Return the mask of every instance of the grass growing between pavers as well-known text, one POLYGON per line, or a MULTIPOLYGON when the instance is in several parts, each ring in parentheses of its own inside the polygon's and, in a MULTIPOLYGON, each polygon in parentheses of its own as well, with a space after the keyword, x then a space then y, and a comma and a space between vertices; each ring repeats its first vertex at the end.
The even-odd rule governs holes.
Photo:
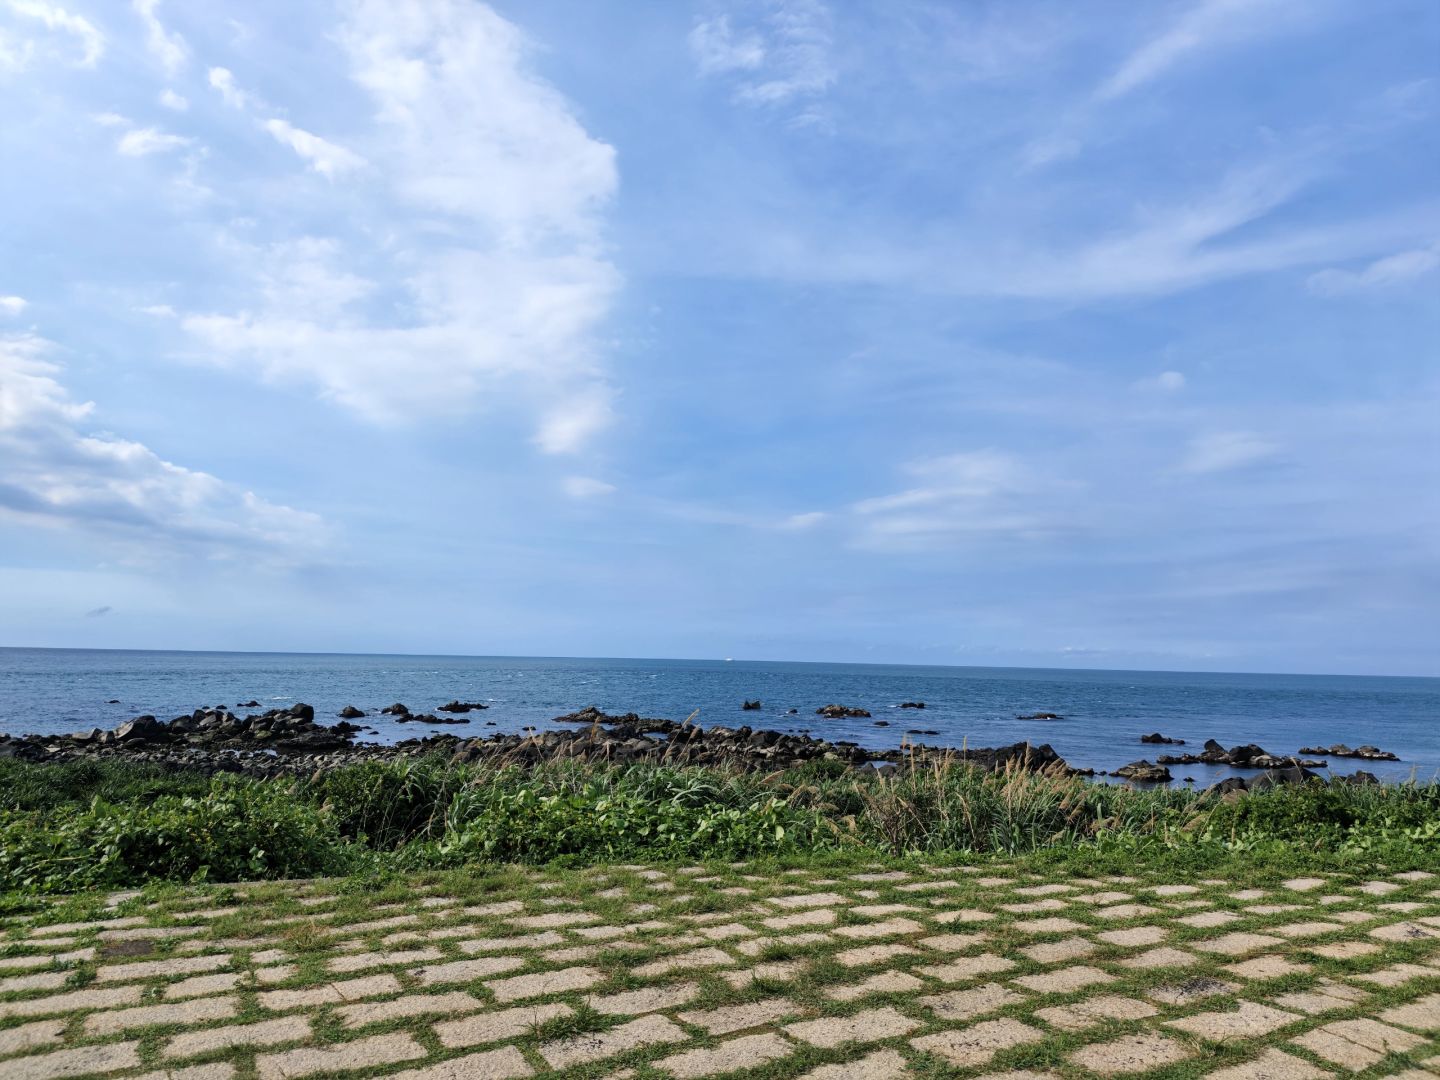
MULTIPOLYGON (((1362 1077, 1396 1075, 1439 1055, 1427 1000, 1440 992, 1433 922, 1440 923, 1440 882, 1373 865, 1338 873, 1321 858, 1274 865, 1241 854, 1201 875, 1178 864, 1156 868, 1039 858, 959 862, 852 855, 701 866, 508 867, 392 878, 184 889, 158 886, 111 906, 98 894, 6 920, 0 980, 7 960, 97 944, 105 936, 183 931, 156 939, 144 956, 99 956, 74 969, 98 975, 131 963, 176 960, 175 969, 136 969, 143 1008, 197 976, 182 969, 187 957, 224 956, 221 974, 241 975, 238 1010, 222 1022, 158 1024, 101 1038, 86 1034, 84 1010, 68 1019, 59 1046, 137 1045, 140 1066, 113 1071, 117 1077, 198 1064, 233 1066, 241 1080, 266 1070, 346 1063, 343 1075, 361 1077, 440 1067, 509 1046, 536 1076, 676 1076, 697 1069, 741 1067, 740 1076, 781 1079, 864 1059, 882 1047, 898 1053, 905 1075, 971 1077, 1014 1069, 1079 1079, 1133 1043, 1177 1059, 1133 1076, 1198 1077, 1244 1065, 1269 1050, 1332 1076, 1340 1066, 1297 1038, 1325 1028, 1371 1036, 1352 1025, 1400 1009, 1395 1045, 1374 1050, 1325 1033, 1312 1042, 1327 1053, 1354 1052, 1362 1077), (462 1045, 439 1034, 457 1020, 422 1003, 469 997, 459 1016, 490 1017, 512 1010, 561 1010, 490 1043, 462 1045), (342 1020, 349 998, 272 1009, 260 1004, 268 992, 349 986, 376 1016, 392 1002, 401 1014, 356 1026, 342 1020), (582 970, 586 986, 501 1001, 496 990, 511 977, 582 970), (496 975, 427 984, 424 973, 479 957, 514 957, 518 966, 496 975), (221 1041, 179 1060, 167 1050, 188 1030, 238 1029, 239 1046, 221 1041), (1084 1014, 1106 1000, 1146 1004, 1154 1015, 1130 1019, 1084 1014), (1189 961, 1176 967, 1125 966, 1161 943, 1189 961), (1311 951, 1341 942, 1379 948, 1346 960, 1311 951), (835 1045, 823 1033, 848 1026, 876 1037, 835 1045), (1323 889, 1287 889, 1285 875, 1303 872, 1319 877, 1323 889), (1335 1005, 1314 1016, 1276 1001, 1314 999, 1335 1005), (833 911, 835 919, 787 925, 788 914, 833 911), (982 956, 1005 962, 969 976, 963 963, 982 956), (325 1046, 348 1048, 347 1056, 286 1054, 325 1046), (607 999, 630 1001, 637 1014, 603 1012, 607 999), (920 987, 885 991, 886 978, 904 975, 920 987), (1207 911, 1237 916, 1217 924, 1187 921, 1207 911), (1356 1000, 1325 997, 1327 985, 1366 995, 1356 1000), (1238 1015, 1255 1028, 1236 1038, 1227 1029, 1238 1015), (1219 989, 1192 995, 1173 992, 1192 983, 1219 989), (949 1036, 980 1031, 977 1046, 949 1036)), ((0 992, 0 1008, 45 999, 48 991, 0 992)), ((46 1047, 0 1057, 0 1065, 41 1061, 46 1047)), ((17 1017, 0 1020, 0 1040, 26 1022, 17 1017)))

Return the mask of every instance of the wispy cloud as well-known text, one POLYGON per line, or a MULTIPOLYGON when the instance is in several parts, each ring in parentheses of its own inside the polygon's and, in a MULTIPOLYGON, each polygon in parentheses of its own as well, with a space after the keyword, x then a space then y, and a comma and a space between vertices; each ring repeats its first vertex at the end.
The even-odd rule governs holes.
POLYGON ((1213 474, 1249 468, 1275 459, 1282 448, 1272 440, 1252 432, 1238 431, 1224 431, 1204 434, 1192 439, 1180 466, 1182 471, 1193 474, 1213 474))
POLYGON ((2 295, 0 299, 0 316, 17 316, 22 313, 28 305, 27 301, 22 297, 13 295, 2 295))
POLYGON ((1356 270, 1331 268, 1317 272, 1308 279, 1307 284, 1311 291, 1323 296, 1336 296, 1348 294, 1378 292, 1405 285, 1431 274, 1440 268, 1440 243, 1428 247, 1403 251, 1377 259, 1356 270))
POLYGON ((141 20, 146 32, 146 47, 166 73, 172 76, 177 74, 186 64, 189 53, 188 45, 180 34, 170 30, 163 24, 158 14, 160 0, 132 0, 132 7, 141 20))
POLYGON ((828 7, 817 0, 750 0, 696 22, 689 36, 690 50, 701 75, 726 78, 732 84, 735 101, 756 107, 796 109, 790 113, 791 123, 808 124, 823 121, 824 115, 815 102, 833 86, 838 76, 833 57, 833 17, 828 7))
POLYGON ((1096 89, 1095 98, 1100 101, 1110 101, 1128 94, 1161 77, 1193 55, 1225 46, 1263 38, 1319 11, 1321 6, 1313 0, 1199 0, 1162 32, 1139 47, 1096 89))
MULTIPOLYGON (((39 23, 48 30, 61 32, 75 38, 82 52, 77 62, 82 67, 94 67, 105 51, 105 37, 89 19, 45 0, 3 0, 4 7, 16 16, 39 23)), ((33 42, 29 42, 15 51, 17 65, 33 52, 33 42)))
POLYGON ((965 540, 1004 537, 1019 539, 1049 536, 1063 525, 1056 498, 1066 485, 1040 473, 1014 454, 995 450, 981 450, 925 458, 908 463, 903 470, 913 484, 899 491, 862 500, 851 506, 860 530, 859 541, 865 547, 907 550, 939 546, 965 540))
POLYGON ((616 493, 617 488, 612 484, 589 476, 568 476, 563 479, 562 488, 566 495, 578 499, 589 499, 616 493))

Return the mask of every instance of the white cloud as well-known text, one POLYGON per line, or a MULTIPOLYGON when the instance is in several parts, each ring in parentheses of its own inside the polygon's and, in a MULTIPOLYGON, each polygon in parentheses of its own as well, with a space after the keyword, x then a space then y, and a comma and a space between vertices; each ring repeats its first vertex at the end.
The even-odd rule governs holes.
POLYGON ((207 78, 209 85, 219 93, 226 104, 236 109, 246 109, 250 107, 254 99, 239 87, 232 72, 222 67, 213 67, 208 70, 207 78))
POLYGON ((1133 384, 1135 389, 1147 392, 1156 392, 1170 394, 1178 393, 1186 387, 1187 379, 1183 373, 1175 371, 1165 371, 1156 375, 1138 380, 1133 384))
POLYGON ((1427 275, 1440 268, 1440 243, 1430 247, 1404 251, 1377 259, 1358 271, 1350 271, 1331 268, 1316 273, 1308 279, 1307 284, 1312 291, 1324 296, 1332 296, 1377 291, 1400 286, 1427 275))
POLYGON ((728 14, 697 21, 688 38, 693 56, 701 73, 706 75, 739 70, 755 70, 765 61, 766 51, 763 39, 756 33, 737 34, 732 30, 728 14))
POLYGON ((793 514, 785 518, 779 526, 783 531, 805 531, 817 527, 831 517, 828 513, 820 511, 813 511, 793 514))
POLYGON ((164 107, 173 111, 182 112, 188 110, 189 104, 188 99, 171 89, 167 88, 161 92, 158 99, 159 103, 164 107))
POLYGON ((707 76, 734 75, 735 100, 752 106, 775 107, 811 102, 792 118, 806 124, 821 118, 812 102, 829 90, 838 77, 832 57, 833 38, 831 10, 818 0, 745 0, 732 11, 697 21, 689 36, 689 47, 700 73, 707 76), (747 25, 737 31, 735 24, 742 21, 747 25))
MULTIPOLYGON (((550 454, 573 451, 612 420, 612 396, 598 359, 597 328, 608 312, 620 278, 604 253, 602 215, 617 186, 614 149, 588 135, 563 97, 530 70, 528 45, 518 29, 483 4, 454 0, 415 5, 356 0, 337 34, 354 78, 374 100, 374 128, 353 136, 375 180, 356 195, 370 200, 349 240, 315 237, 271 245, 228 242, 231 261, 253 274, 254 299, 238 311, 184 314, 182 323, 217 361, 254 368, 268 379, 313 384, 324 396, 380 422, 465 413, 478 406, 517 402, 539 415, 535 444, 550 454)), ((342 149, 317 140, 306 149, 333 172, 353 164, 342 149)), ((230 73, 211 73, 211 84, 241 108, 254 107, 230 73)), ((306 132, 269 127, 277 138, 306 132)))
MULTIPOLYGON (((48 30, 64 32, 78 39, 81 49, 80 66, 91 67, 97 63, 105 48, 105 38, 90 20, 43 0, 2 0, 10 11, 21 17, 42 23, 48 30)), ((12 66, 20 66, 28 56, 30 49, 23 48, 15 53, 20 62, 12 66)))
POLYGON ((265 129, 278 141, 288 146, 309 163, 313 170, 329 178, 360 168, 365 164, 364 159, 351 151, 302 129, 296 127, 281 119, 271 119, 265 122, 265 129))
POLYGON ((14 317, 22 313, 29 304, 23 297, 11 295, 0 295, 0 316, 14 317))
POLYGON ((585 391, 554 406, 542 418, 534 442, 546 453, 566 453, 575 451, 596 434, 609 426, 613 418, 610 392, 605 387, 597 387, 585 391))
POLYGON ((1274 459, 1280 451, 1278 444, 1257 434, 1241 431, 1205 433, 1192 439, 1180 466, 1182 471, 1194 474, 1210 474, 1246 468, 1274 459))
POLYGON ((188 56, 188 47, 182 36, 166 29, 156 13, 161 0, 132 0, 132 7, 145 25, 147 48, 168 74, 175 75, 185 66, 188 56))
POLYGON ((613 494, 617 489, 614 485, 591 477, 581 476, 569 476, 563 479, 562 485, 564 492, 572 498, 584 499, 613 494))
POLYGON ((126 132, 117 143, 117 151, 124 156, 140 157, 181 148, 190 144, 191 140, 185 137, 161 132, 154 128, 137 128, 126 132))
POLYGON ((892 494, 862 500, 850 507, 857 520, 861 546, 885 549, 921 549, 964 540, 991 537, 1034 538, 1050 534, 1060 526, 1060 515, 1054 504, 1064 485, 1040 474, 1013 454, 985 449, 924 459, 909 463, 904 469, 915 485, 892 494))
POLYGON ((1096 91, 1096 98, 1103 101, 1119 98, 1162 76, 1193 53, 1235 42, 1253 39, 1273 32, 1290 18, 1303 14, 1311 0, 1199 0, 1165 31, 1136 50, 1096 91))
POLYGON ((326 529, 318 516, 271 503, 213 476, 168 462, 140 443, 92 430, 93 404, 75 402, 57 378, 60 368, 47 359, 50 343, 33 336, 0 338, 0 454, 7 463, 0 481, 0 512, 37 523, 78 527, 140 546, 145 551, 180 548, 206 558, 297 557, 324 545, 326 529))

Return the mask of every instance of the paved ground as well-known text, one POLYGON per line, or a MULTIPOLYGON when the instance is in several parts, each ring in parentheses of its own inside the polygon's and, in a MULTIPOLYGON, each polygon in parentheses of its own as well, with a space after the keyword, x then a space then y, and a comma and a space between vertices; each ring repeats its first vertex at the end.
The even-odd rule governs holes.
POLYGON ((1363 880, 1312 877, 1256 889, 1216 880, 1162 883, 1131 877, 1040 877, 1001 867, 772 872, 737 867, 606 868, 550 875, 513 869, 364 891, 340 882, 301 882, 83 898, 0 923, 0 1078, 18 1080, 89 1076, 208 1080, 391 1076, 412 1080, 455 1080, 541 1076, 666 1078, 724 1075, 872 1080, 894 1077, 1209 1077, 1220 1080, 1440 1075, 1440 878, 1414 872, 1363 880))

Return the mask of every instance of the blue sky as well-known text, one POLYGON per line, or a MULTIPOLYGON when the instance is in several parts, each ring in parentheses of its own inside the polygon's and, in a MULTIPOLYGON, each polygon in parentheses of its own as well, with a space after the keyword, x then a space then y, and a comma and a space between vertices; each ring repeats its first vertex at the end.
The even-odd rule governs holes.
POLYGON ((736 0, 667 3, 123 0, 0 0, 0 641, 15 645, 775 658, 966 664, 1440 674, 1440 7, 1426 0, 1212 0, 987 2, 736 0))

